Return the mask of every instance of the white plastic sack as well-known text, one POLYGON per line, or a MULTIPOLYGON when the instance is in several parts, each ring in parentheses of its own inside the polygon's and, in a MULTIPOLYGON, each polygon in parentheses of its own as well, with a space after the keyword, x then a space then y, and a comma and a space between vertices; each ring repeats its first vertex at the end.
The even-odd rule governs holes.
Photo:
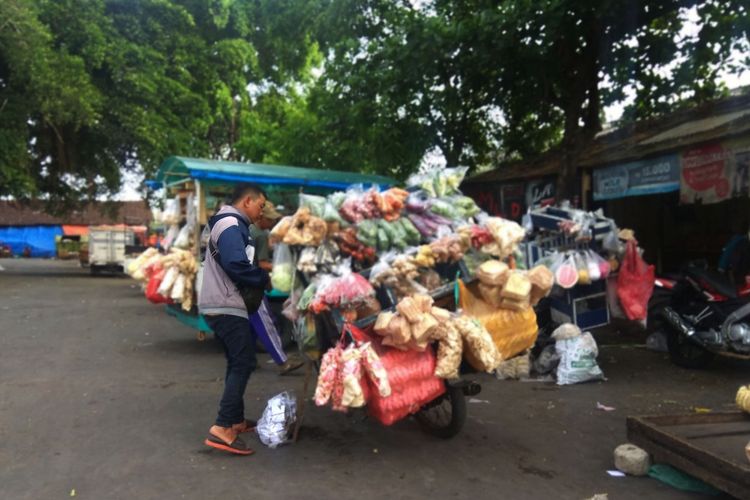
POLYGON ((166 199, 164 205, 164 209, 161 215, 161 222, 167 225, 179 224, 180 220, 180 205, 178 199, 166 199))
POLYGON ((265 409, 260 419, 257 424, 256 431, 262 443, 271 448, 275 448, 286 442, 291 429, 296 419, 296 397, 292 394, 288 392, 282 392, 269 400, 265 409))
POLYGON ((184 297, 186 283, 186 279, 185 275, 180 273, 176 279, 170 293, 170 298, 179 304, 183 301, 184 297))
POLYGON ((604 376, 596 361, 598 350, 595 340, 588 331, 578 336, 556 341, 555 348, 557 353, 560 357, 560 361, 557 369, 557 385, 563 385, 574 384, 594 380, 602 380, 604 376))
POLYGON ((177 236, 172 244, 175 248, 188 249, 190 246, 190 236, 192 232, 192 224, 187 224, 181 228, 177 236))
POLYGON ((162 281, 157 291, 158 294, 164 297, 169 297, 173 286, 179 275, 179 271, 177 267, 170 267, 166 272, 162 281))

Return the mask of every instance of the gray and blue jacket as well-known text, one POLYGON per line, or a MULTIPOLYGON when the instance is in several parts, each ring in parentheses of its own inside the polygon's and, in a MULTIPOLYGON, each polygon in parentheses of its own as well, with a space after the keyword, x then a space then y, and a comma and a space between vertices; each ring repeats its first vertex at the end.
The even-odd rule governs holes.
POLYGON ((198 306, 200 314, 209 315, 227 314, 248 318, 248 312, 237 287, 265 289, 270 279, 268 273, 255 265, 254 250, 254 243, 249 234, 249 219, 234 207, 224 205, 209 221, 210 234, 209 239, 218 251, 218 262, 209 250, 205 256, 200 298, 198 306))

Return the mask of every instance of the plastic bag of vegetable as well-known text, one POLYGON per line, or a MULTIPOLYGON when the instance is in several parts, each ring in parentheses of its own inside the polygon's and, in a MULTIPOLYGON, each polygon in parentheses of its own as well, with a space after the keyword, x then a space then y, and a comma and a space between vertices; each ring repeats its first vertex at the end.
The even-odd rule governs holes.
POLYGON ((289 293, 292 288, 292 283, 294 278, 295 268, 292 255, 288 245, 284 244, 280 244, 274 249, 273 260, 273 268, 271 278, 271 283, 275 289, 283 293, 289 293))
POLYGON ((299 207, 305 207, 309 209, 312 215, 318 217, 322 217, 324 212, 326 203, 327 201, 325 197, 301 193, 299 196, 299 207))
POLYGON ((430 202, 429 211, 433 213, 451 220, 459 218, 460 216, 459 212, 456 207, 450 201, 441 199, 435 199, 430 202))
POLYGON ((379 226, 376 220, 362 220, 357 227, 357 239, 365 245, 369 247, 377 247, 379 242, 378 235, 379 226))

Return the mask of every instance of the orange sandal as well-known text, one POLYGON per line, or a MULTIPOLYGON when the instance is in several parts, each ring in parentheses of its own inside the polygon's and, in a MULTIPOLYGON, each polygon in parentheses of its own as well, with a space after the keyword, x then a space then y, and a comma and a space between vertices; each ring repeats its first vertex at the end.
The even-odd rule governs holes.
POLYGON ((233 442, 228 444, 222 439, 214 435, 209 433, 208 437, 205 439, 204 444, 210 447, 238 455, 242 455, 244 456, 251 455, 255 452, 248 447, 242 439, 238 437, 233 442))

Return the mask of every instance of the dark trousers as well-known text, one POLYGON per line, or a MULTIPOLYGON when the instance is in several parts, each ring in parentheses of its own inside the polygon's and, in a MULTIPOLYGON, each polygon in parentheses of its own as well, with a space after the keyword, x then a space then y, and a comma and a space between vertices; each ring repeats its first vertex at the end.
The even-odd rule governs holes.
POLYGON ((247 383, 251 374, 256 369, 255 341, 246 318, 230 315, 206 316, 207 322, 215 334, 216 339, 223 347, 227 362, 224 391, 220 403, 216 426, 227 427, 243 422, 245 418, 244 409, 244 395, 247 383))

